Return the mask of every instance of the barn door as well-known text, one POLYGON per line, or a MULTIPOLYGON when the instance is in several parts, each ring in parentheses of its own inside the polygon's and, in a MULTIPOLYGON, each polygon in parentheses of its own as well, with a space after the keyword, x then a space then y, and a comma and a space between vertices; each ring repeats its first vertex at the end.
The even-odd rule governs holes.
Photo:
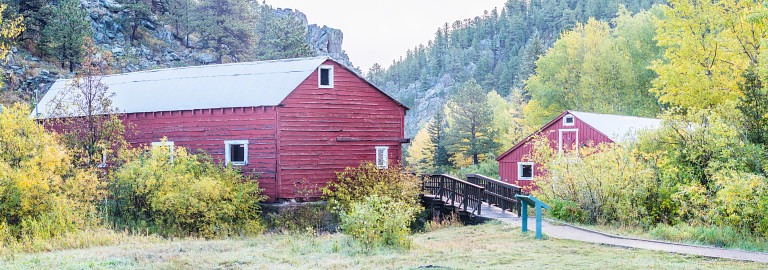
POLYGON ((559 139, 558 148, 560 153, 574 151, 578 151, 579 139, 578 129, 559 129, 559 139))

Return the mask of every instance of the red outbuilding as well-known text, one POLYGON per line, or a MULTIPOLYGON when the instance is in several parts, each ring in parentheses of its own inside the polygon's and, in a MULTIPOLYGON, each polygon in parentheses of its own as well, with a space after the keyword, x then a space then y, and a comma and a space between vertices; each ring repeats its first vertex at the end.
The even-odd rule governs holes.
POLYGON ((542 172, 536 169, 537 164, 529 159, 533 144, 532 140, 535 135, 544 136, 549 140, 551 147, 559 152, 570 151, 578 151, 579 147, 589 145, 597 145, 601 143, 610 143, 628 140, 634 140, 638 131, 657 129, 662 122, 658 119, 627 116, 589 113, 573 111, 565 111, 531 135, 516 144, 496 159, 499 163, 499 175, 502 181, 529 188, 534 187, 536 177, 540 177, 542 172))
MULTIPOLYGON (((126 134, 128 141, 135 146, 158 144, 166 136, 169 145, 185 147, 191 151, 203 150, 219 162, 239 166, 244 173, 257 174, 260 186, 271 201, 300 197, 299 191, 315 186, 322 187, 335 178, 335 173, 367 161, 375 162, 381 168, 401 161, 401 144, 409 142, 404 137, 404 116, 408 108, 383 92, 348 68, 327 57, 292 59, 164 69, 106 76, 100 80, 114 93, 113 104, 123 115, 124 124, 132 125, 135 134, 126 134)), ((70 88, 70 80, 58 80, 40 102, 39 112, 44 113, 47 105, 53 98, 70 88)))

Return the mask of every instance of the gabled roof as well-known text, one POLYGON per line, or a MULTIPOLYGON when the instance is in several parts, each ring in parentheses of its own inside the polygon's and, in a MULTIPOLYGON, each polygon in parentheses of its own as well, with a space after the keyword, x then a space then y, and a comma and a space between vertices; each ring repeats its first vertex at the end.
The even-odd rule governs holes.
MULTIPOLYGON (((324 56, 318 57, 239 63, 186 67, 154 70, 104 76, 101 82, 109 87, 108 92, 113 92, 112 104, 121 113, 133 113, 218 108, 277 106, 282 101, 321 65, 330 58, 324 56)), ((38 110, 44 119, 48 113, 49 105, 52 100, 70 87, 72 79, 62 79, 56 81, 39 103, 38 110)))
POLYGON ((615 142, 635 140, 638 132, 644 130, 653 130, 658 129, 661 125, 660 119, 618 115, 590 113, 566 110, 557 117, 552 120, 496 158, 497 162, 502 159, 527 142, 535 135, 547 129, 559 121, 566 115, 570 114, 574 116, 585 124, 593 128, 615 142))
POLYGON ((658 129, 661 125, 661 120, 659 119, 630 116, 603 114, 590 113, 573 111, 566 111, 585 123, 602 133, 615 142, 629 140, 635 140, 638 132, 642 130, 653 130, 658 129))

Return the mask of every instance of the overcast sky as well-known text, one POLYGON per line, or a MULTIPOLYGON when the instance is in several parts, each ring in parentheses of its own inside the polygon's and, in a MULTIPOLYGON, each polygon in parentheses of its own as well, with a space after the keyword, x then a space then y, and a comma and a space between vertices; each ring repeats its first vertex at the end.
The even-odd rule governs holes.
POLYGON ((344 34, 343 48, 349 56, 353 64, 359 67, 364 73, 375 63, 379 63, 385 67, 389 66, 393 60, 405 55, 407 50, 431 40, 438 28, 446 22, 451 23, 455 21, 482 15, 485 10, 491 11, 495 6, 501 9, 506 0, 389 0, 385 1, 363 0, 266 0, 266 3, 276 8, 288 8, 297 9, 306 14, 310 24, 326 25, 330 27, 340 29, 344 34))

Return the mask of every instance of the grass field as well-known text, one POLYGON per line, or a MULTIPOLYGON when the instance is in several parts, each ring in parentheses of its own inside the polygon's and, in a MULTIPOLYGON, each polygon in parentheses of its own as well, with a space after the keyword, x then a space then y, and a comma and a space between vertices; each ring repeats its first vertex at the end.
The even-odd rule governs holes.
POLYGON ((534 240, 532 235, 522 235, 517 228, 496 222, 480 225, 447 228, 414 236, 414 248, 408 251, 379 249, 367 254, 361 253, 347 237, 339 234, 318 236, 265 234, 256 238, 208 241, 192 239, 182 240, 145 240, 127 241, 119 245, 33 254, 19 254, 12 258, 5 258, 0 264, 0 269, 216 269, 405 269, 428 268, 483 269, 510 269, 514 267, 524 267, 528 269, 742 269, 765 269, 768 265, 753 263, 672 254, 661 252, 621 248, 554 239, 534 240))

